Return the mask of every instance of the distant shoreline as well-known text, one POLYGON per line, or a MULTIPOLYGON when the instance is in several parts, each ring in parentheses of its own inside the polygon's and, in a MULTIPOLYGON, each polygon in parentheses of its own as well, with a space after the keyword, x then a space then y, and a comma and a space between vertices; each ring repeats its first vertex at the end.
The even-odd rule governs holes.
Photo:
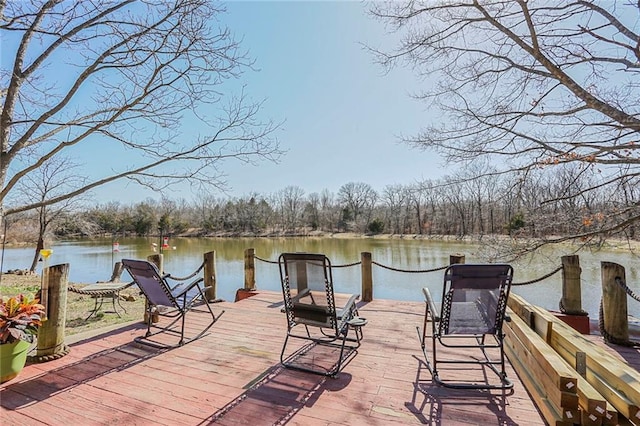
MULTIPOLYGON (((195 230, 191 230, 184 233, 169 236, 173 238, 205 238, 214 239, 219 238, 224 239, 263 238, 267 239, 290 238, 318 238, 351 239, 363 238, 368 239, 395 239, 418 240, 475 243, 479 244, 488 240, 498 241, 502 240, 507 241, 514 240, 512 237, 500 234, 459 236, 453 235, 407 234, 370 234, 350 232, 337 232, 313 231, 298 233, 273 232, 260 234, 244 233, 219 233, 203 235, 195 230)), ((636 240, 608 239, 599 247, 594 244, 588 245, 588 247, 603 248, 614 250, 636 251, 640 252, 640 241, 636 240)), ((69 237, 59 241, 88 240, 99 238, 107 238, 112 236, 110 233, 99 236, 69 237)), ((35 242, 20 242, 14 241, 6 242, 4 246, 9 248, 34 246, 35 242)), ((578 246, 582 244, 574 241, 567 241, 560 243, 548 243, 552 245, 571 245, 578 246)), ((514 241, 527 242, 528 238, 518 238, 514 241)), ((145 238, 160 238, 160 235, 149 235, 145 238)), ((124 237, 140 237, 134 235, 124 237)))

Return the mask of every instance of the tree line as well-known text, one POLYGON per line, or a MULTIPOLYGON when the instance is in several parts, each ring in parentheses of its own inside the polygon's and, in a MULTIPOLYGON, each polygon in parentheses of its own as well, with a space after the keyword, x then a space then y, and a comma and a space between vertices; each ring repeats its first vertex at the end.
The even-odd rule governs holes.
MULTIPOLYGON (((539 171, 536 175, 528 174, 526 179, 514 179, 509 175, 492 174, 487 168, 482 171, 483 179, 477 179, 478 170, 469 170, 439 179, 406 184, 389 184, 379 192, 363 181, 343 184, 336 193, 326 190, 306 194, 303 188, 291 185, 270 194, 254 193, 239 197, 219 197, 204 195, 195 200, 149 199, 128 205, 115 201, 67 210, 49 210, 50 232, 60 238, 75 236, 134 235, 141 236, 160 235, 170 236, 185 235, 203 236, 222 235, 306 235, 314 231, 331 233, 348 232, 371 234, 396 234, 443 235, 461 237, 491 235, 507 235, 541 240, 588 235, 592 227, 601 225, 609 216, 627 208, 629 201, 640 198, 639 181, 627 181, 616 191, 587 192, 582 198, 573 197, 563 200, 562 194, 567 186, 586 187, 590 185, 588 174, 573 165, 539 171), (556 203, 544 203, 549 198, 557 199, 556 203)), ((27 229, 26 223, 42 220, 41 213, 27 212, 7 217, 11 229, 27 229)), ((599 234, 599 242, 610 237, 636 238, 636 226, 630 226, 619 233, 599 234)))

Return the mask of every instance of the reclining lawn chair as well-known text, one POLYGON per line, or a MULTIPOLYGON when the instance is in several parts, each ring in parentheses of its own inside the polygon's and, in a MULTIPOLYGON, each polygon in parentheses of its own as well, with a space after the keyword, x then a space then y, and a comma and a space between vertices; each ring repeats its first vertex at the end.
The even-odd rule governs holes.
MULTIPOLYGON (((180 346, 202 337, 213 325, 224 311, 216 317, 204 293, 207 288, 201 285, 204 279, 201 277, 189 283, 179 283, 171 287, 168 283, 169 275, 161 276, 155 265, 147 261, 139 260, 123 259, 122 263, 148 301, 147 306, 147 331, 144 337, 137 337, 133 340, 139 343, 157 348, 170 348, 180 346), (196 311, 208 313, 205 328, 194 336, 185 339, 185 318, 188 311, 196 311), (173 345, 149 339, 161 333, 179 335, 179 340, 177 344, 173 345), (155 313, 162 317, 171 318, 169 324, 163 325, 156 325, 152 319, 155 313), (206 309, 195 308, 198 304, 203 305, 206 309), (152 327, 157 330, 152 333, 152 327)), ((156 324, 162 324, 161 320, 156 324)))
POLYGON ((505 360, 503 346, 504 335, 502 331, 503 320, 510 320, 505 314, 514 269, 508 264, 454 264, 445 269, 441 311, 437 307, 427 287, 423 289, 426 306, 422 333, 418 332, 421 337, 421 344, 427 365, 436 383, 448 387, 470 389, 508 389, 513 387, 513 383, 508 379, 505 370, 505 360), (498 375, 500 381, 486 379, 480 382, 443 380, 438 369, 440 364, 479 364, 487 367, 498 375), (482 354, 482 359, 447 356, 446 360, 439 358, 438 349, 439 345, 449 348, 478 348, 482 354), (432 363, 427 353, 426 344, 427 337, 426 330, 429 319, 432 324, 432 363), (488 350, 493 351, 490 356, 488 350))
POLYGON ((356 354, 362 338, 362 328, 366 323, 365 319, 358 317, 356 302, 360 295, 351 295, 346 304, 340 309, 336 308, 330 259, 322 254, 296 253, 282 253, 279 258, 279 264, 284 300, 284 309, 287 319, 287 333, 281 352, 281 362, 284 367, 334 377, 338 375, 341 370, 356 354), (285 359, 286 349, 290 338, 307 340, 309 344, 300 348, 285 359), (303 355, 321 347, 329 348, 328 358, 315 354, 312 363, 303 355), (353 328, 353 335, 348 335, 353 328))

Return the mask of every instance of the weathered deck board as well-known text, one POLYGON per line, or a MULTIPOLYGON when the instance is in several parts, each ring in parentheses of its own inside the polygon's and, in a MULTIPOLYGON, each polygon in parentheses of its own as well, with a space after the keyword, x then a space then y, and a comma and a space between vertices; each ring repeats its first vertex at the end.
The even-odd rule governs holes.
MULTIPOLYGON (((279 366, 279 355, 285 332, 285 317, 280 311, 280 294, 276 292, 262 292, 235 304, 224 302, 214 306, 216 313, 225 308, 225 313, 204 338, 176 349, 165 351, 143 348, 133 343, 133 337, 143 334, 143 324, 125 327, 72 344, 70 355, 47 363, 28 365, 18 378, 0 386, 3 426, 31 424, 68 425, 72 424, 183 425, 219 424, 224 425, 266 425, 285 421, 290 425, 366 425, 444 424, 448 425, 501 424, 544 425, 543 420, 511 367, 506 370, 515 383, 514 394, 480 391, 456 391, 434 386, 423 362, 416 327, 422 323, 423 305, 419 303, 379 300, 360 305, 360 315, 368 319, 364 341, 357 355, 338 378, 334 379, 283 369, 279 366)), ((188 315, 189 332, 195 332, 203 315, 188 315)))

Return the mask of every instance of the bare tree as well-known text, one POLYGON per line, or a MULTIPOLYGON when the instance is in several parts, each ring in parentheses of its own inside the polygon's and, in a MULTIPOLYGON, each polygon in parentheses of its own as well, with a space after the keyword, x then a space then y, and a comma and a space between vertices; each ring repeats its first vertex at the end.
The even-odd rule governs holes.
POLYGON ((334 193, 325 188, 320 192, 320 206, 321 228, 334 232, 335 228, 339 221, 340 217, 339 208, 336 206, 334 193))
POLYGON ((408 203, 409 192, 405 186, 398 184, 393 184, 391 185, 386 185, 383 189, 381 197, 382 204, 386 207, 387 219, 391 233, 396 234, 405 234, 406 211, 406 207, 408 203))
MULTIPOLYGON (((628 1, 602 3, 586 0, 576 0, 568 2, 509 0, 433 1, 418 1, 376 3, 371 11, 403 36, 395 51, 376 52, 384 66, 407 64, 435 83, 418 96, 442 112, 445 118, 427 127, 419 134, 404 138, 409 145, 439 152, 451 162, 465 164, 488 159, 500 168, 498 173, 516 174, 520 180, 527 180, 541 169, 552 169, 563 164, 574 163, 591 177, 588 186, 571 186, 542 200, 542 204, 574 199, 582 205, 585 193, 606 188, 612 195, 620 183, 640 176, 640 96, 640 37, 639 33, 640 3, 628 1)), ((585 240, 604 234, 622 234, 640 220, 640 199, 635 193, 623 206, 609 208, 603 203, 595 213, 602 220, 589 220, 590 225, 571 235, 547 239, 552 242, 573 238, 585 240)))
POLYGON ((277 204, 280 212, 284 230, 289 231, 296 231, 301 221, 304 207, 304 190, 297 186, 292 185, 284 188, 276 193, 277 204))
POLYGON ((361 182, 350 182, 340 186, 337 197, 340 203, 349 210, 357 227, 359 226, 360 230, 364 230, 370 218, 371 213, 375 205, 378 198, 377 192, 368 184, 361 182), (359 224, 360 221, 364 223, 359 224))
POLYGON ((307 195, 307 202, 304 209, 305 223, 313 230, 317 230, 320 226, 320 195, 316 192, 307 195))
POLYGON ((174 183, 187 180, 197 187, 221 187, 225 180, 217 169, 221 161, 229 159, 251 162, 266 158, 275 160, 280 154, 274 132, 279 125, 260 119, 261 102, 250 101, 243 91, 235 96, 223 96, 225 82, 238 76, 252 65, 228 29, 221 25, 219 17, 225 10, 217 3, 206 0, 147 1, 143 0, 91 1, 36 0, 0 2, 0 27, 3 43, 3 57, 12 57, 12 62, 4 62, 0 72, 0 90, 3 100, 0 115, 0 207, 4 207, 4 215, 25 211, 65 200, 112 181, 125 178, 159 191, 174 183), (113 158, 112 169, 62 194, 36 202, 25 202, 7 205, 8 196, 23 178, 51 159, 90 143, 98 155, 113 158), (202 133, 185 136, 185 132, 194 128, 194 120, 202 133), (191 120, 187 130, 182 118, 191 120))
MULTIPOLYGON (((42 164, 40 168, 21 179, 16 187, 16 191, 12 194, 23 202, 36 204, 48 198, 54 198, 83 182, 84 180, 77 171, 78 166, 69 159, 61 157, 53 157, 42 164)), ((37 217, 37 239, 35 251, 29 270, 33 273, 37 266, 40 251, 45 247, 45 242, 51 230, 51 226, 54 222, 71 213, 84 200, 80 197, 66 199, 54 204, 42 204, 35 209, 37 217)))

